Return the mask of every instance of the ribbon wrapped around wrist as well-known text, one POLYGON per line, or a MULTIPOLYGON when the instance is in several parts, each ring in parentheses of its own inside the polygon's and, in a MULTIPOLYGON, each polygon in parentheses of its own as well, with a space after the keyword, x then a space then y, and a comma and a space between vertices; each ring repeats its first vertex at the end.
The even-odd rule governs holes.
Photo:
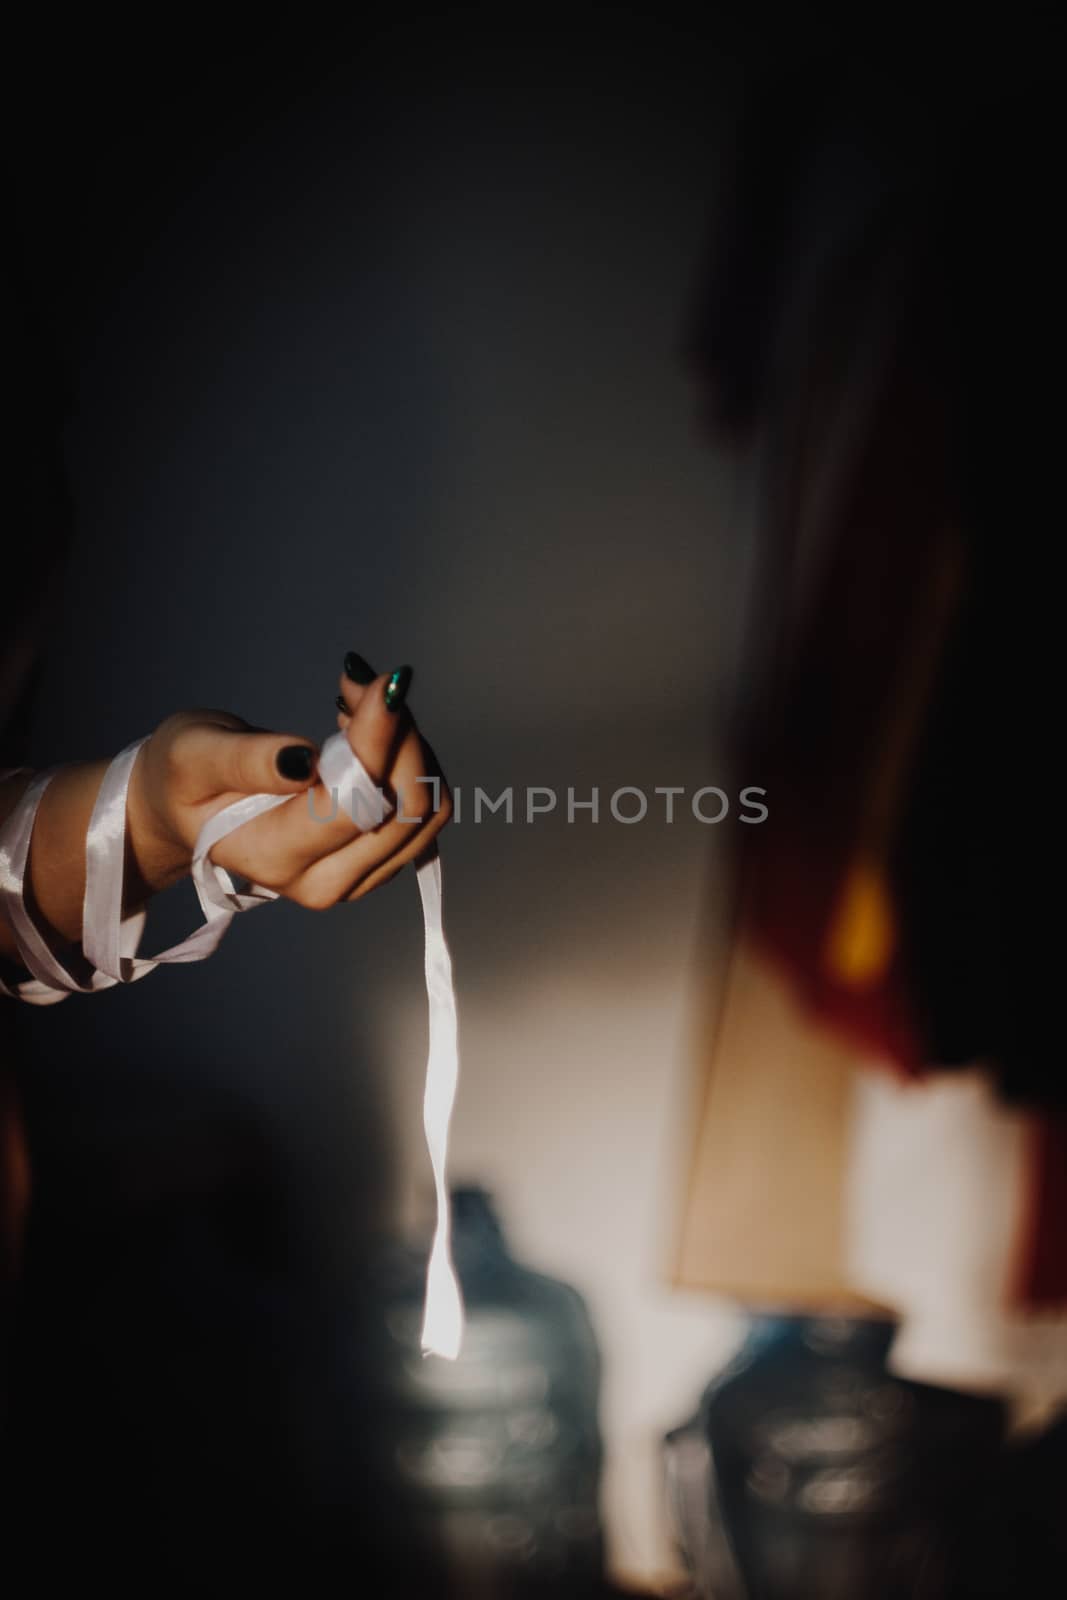
MULTIPOLYGON (((143 738, 120 752, 107 769, 94 806, 86 836, 86 877, 81 950, 59 956, 44 937, 25 906, 26 877, 33 827, 42 797, 55 769, 35 775, 0 834, 0 890, 29 979, 11 988, 0 980, 0 992, 39 1005, 56 1003, 71 993, 88 993, 139 980, 160 965, 199 961, 214 953, 236 914, 279 898, 273 890, 235 879, 210 857, 219 842, 244 824, 281 804, 305 802, 303 796, 249 795, 222 809, 204 824, 193 851, 191 875, 205 922, 180 943, 150 958, 136 954, 146 921, 144 911, 122 915, 128 788, 143 738)), ((428 1267, 422 1339, 423 1351, 454 1359, 461 1347, 463 1306, 451 1256, 450 1217, 446 1180, 448 1135, 458 1078, 457 1019, 450 956, 443 932, 441 863, 435 851, 418 866, 417 875, 425 926, 425 972, 429 1018, 429 1046, 424 1101, 424 1126, 435 1186, 437 1221, 428 1267)), ((382 821, 384 798, 341 732, 326 740, 319 757, 319 777, 338 807, 382 821)))

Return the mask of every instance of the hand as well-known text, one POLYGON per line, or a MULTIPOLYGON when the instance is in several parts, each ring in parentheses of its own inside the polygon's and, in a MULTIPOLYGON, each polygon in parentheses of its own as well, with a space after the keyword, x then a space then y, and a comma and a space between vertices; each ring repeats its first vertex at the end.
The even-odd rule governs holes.
POLYGON ((188 870, 195 841, 205 821, 224 806, 249 793, 291 794, 293 800, 249 822, 220 842, 212 854, 217 863, 309 908, 320 909, 367 894, 421 854, 451 816, 452 800, 433 753, 421 738, 404 702, 410 670, 376 678, 357 656, 364 683, 342 677, 338 724, 367 770, 397 807, 397 816, 363 832, 342 808, 331 818, 332 799, 316 777, 317 748, 307 739, 263 732, 222 711, 182 712, 165 720, 142 751, 131 778, 128 811, 132 853, 145 890, 151 892, 179 879, 188 870))

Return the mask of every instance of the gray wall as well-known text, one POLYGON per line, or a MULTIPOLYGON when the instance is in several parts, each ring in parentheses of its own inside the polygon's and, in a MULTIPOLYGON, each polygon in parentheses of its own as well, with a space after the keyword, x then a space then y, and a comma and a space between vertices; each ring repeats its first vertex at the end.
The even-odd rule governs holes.
MULTIPOLYGON (((679 37, 634 23, 570 56, 562 43, 521 59, 503 32, 485 52, 400 29, 314 75, 165 180, 113 252, 81 341, 68 451, 78 534, 39 701, 39 759, 111 752, 181 705, 223 705, 263 725, 320 735, 329 730, 340 658, 354 646, 380 667, 415 663, 414 708, 455 785, 601 787, 722 781, 712 730, 731 689, 745 578, 725 470, 699 438, 678 348, 713 191, 716 101, 730 75, 679 37)), ((716 1307, 668 1289, 671 1227, 690 1086, 685 1050, 697 935, 716 840, 699 824, 468 820, 444 839, 447 914, 462 1007, 463 1079, 455 1126, 455 1172, 490 1184, 520 1254, 587 1292, 606 1353, 607 1504, 616 1567, 645 1574, 669 1564, 655 1457, 659 1436, 686 1413, 731 1333, 716 1307)), ((283 905, 240 920, 216 959, 31 1021, 41 1066, 89 1108, 94 1094, 74 1058, 125 1060, 144 1078, 219 1084, 282 1148, 310 1207, 416 1223, 427 1199, 418 1105, 424 1036, 418 899, 410 874, 367 902, 317 917, 283 905)), ((103 205, 136 207, 140 168, 95 171, 103 205)))

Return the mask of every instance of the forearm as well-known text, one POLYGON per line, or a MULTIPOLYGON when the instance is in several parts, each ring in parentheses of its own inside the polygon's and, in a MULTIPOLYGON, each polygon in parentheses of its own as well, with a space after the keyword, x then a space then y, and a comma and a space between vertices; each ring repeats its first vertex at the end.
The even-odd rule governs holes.
MULTIPOLYGON (((43 795, 34 828, 30 852, 26 900, 36 923, 54 945, 76 945, 81 941, 85 875, 85 842, 91 814, 108 762, 104 760, 65 767, 56 774, 43 795)), ((149 891, 132 850, 127 852, 124 894, 126 909, 132 909, 147 899, 149 891)), ((22 796, 30 780, 30 774, 21 774, 3 783, 0 819, 6 818, 22 796)), ((0 917, 0 951, 8 958, 17 959, 17 947, 6 918, 0 917)))

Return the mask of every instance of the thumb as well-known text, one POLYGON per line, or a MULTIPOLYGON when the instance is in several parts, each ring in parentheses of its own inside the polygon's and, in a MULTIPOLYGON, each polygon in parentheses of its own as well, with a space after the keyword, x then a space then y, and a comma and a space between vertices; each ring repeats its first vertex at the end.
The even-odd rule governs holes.
POLYGON ((377 679, 365 689, 345 731, 350 746, 375 782, 383 782, 390 769, 398 738, 404 734, 410 725, 410 714, 406 709, 406 699, 412 677, 412 667, 405 665, 377 679))
POLYGON ((183 729, 179 736, 181 764, 202 791, 216 794, 235 791, 244 794, 296 794, 308 789, 315 779, 318 749, 309 741, 298 736, 249 730, 235 730, 212 724, 200 723, 183 729))

